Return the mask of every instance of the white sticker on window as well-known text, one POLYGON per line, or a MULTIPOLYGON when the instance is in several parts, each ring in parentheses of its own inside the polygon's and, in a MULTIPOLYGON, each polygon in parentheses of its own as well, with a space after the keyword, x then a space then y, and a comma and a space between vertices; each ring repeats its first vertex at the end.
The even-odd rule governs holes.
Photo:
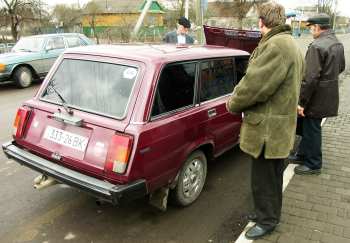
POLYGON ((137 74, 137 70, 134 68, 127 68, 123 73, 123 78, 129 79, 133 79, 136 75, 137 74))

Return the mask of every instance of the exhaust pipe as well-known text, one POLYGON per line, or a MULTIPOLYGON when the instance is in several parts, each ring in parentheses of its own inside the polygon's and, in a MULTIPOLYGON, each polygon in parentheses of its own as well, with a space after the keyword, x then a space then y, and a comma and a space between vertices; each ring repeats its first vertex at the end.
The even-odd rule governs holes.
POLYGON ((37 176, 34 180, 34 188, 40 190, 48 187, 58 183, 54 178, 50 177, 47 176, 42 174, 42 175, 37 176))

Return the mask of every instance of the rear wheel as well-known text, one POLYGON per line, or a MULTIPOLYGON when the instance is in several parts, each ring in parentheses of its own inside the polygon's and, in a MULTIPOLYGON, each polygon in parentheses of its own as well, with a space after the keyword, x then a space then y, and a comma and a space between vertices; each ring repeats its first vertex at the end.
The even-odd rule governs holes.
POLYGON ((207 169, 207 160, 205 154, 201 151, 195 151, 188 157, 181 170, 178 179, 177 184, 175 188, 172 192, 172 196, 175 203, 181 206, 187 206, 194 202, 199 196, 203 188, 206 179, 207 169))
POLYGON ((30 86, 33 80, 33 76, 32 71, 28 68, 23 66, 16 69, 13 75, 14 80, 18 88, 25 88, 30 86))

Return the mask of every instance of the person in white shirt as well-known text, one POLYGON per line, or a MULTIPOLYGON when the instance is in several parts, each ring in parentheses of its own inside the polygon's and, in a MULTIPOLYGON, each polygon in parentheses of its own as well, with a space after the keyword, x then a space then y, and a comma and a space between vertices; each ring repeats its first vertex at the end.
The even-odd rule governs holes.
POLYGON ((191 24, 189 20, 188 19, 184 17, 180 17, 178 21, 178 26, 177 30, 167 33, 164 38, 163 41, 167 43, 184 44, 192 44, 194 43, 194 39, 188 34, 190 27, 191 29, 191 24))

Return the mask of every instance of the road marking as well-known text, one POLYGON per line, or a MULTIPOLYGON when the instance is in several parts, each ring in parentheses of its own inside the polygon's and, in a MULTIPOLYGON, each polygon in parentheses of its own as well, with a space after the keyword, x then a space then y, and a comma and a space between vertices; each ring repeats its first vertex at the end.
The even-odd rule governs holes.
POLYGON ((248 240, 245 236, 246 231, 253 226, 254 226, 254 223, 253 222, 249 222, 243 231, 240 235, 239 238, 234 242, 237 243, 250 243, 254 241, 252 240, 248 240))
MULTIPOLYGON (((294 175, 294 168, 298 165, 294 164, 289 164, 285 170, 283 176, 283 191, 285 190, 290 181, 294 175)), ((236 243, 250 243, 254 241, 252 240, 248 240, 245 236, 246 231, 253 226, 254 226, 255 223, 251 222, 249 222, 246 226, 242 233, 241 233, 239 237, 235 242, 236 243)))
POLYGON ((284 191, 288 185, 294 175, 294 168, 298 165, 296 164, 289 164, 285 170, 284 172, 283 179, 283 193, 284 191))
MULTIPOLYGON (((285 170, 283 176, 283 193, 286 188, 294 175, 294 168, 298 165, 294 164, 289 164, 285 170)), ((236 243, 250 243, 254 241, 252 240, 248 240, 245 236, 246 231, 256 224, 253 222, 249 222, 246 226, 243 231, 235 242, 236 243)), ((323 118, 321 123, 321 127, 323 126, 326 121, 326 118, 323 118)))

